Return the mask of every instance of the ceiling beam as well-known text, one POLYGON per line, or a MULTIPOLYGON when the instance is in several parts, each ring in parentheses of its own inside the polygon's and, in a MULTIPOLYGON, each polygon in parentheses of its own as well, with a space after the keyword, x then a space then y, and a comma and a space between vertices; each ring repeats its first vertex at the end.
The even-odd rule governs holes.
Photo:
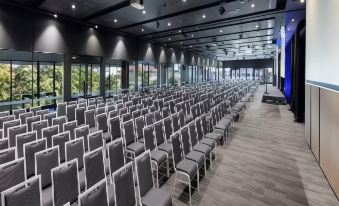
MULTIPOLYGON (((267 42, 268 41, 272 40, 274 39, 270 39, 268 40, 263 40, 251 41, 239 43, 239 46, 244 46, 255 43, 267 42)), ((185 49, 188 50, 200 49, 204 48, 203 49, 207 48, 204 46, 200 46, 202 47, 195 47, 185 49)), ((230 44, 225 44, 217 46, 218 47, 222 48, 223 47, 228 46, 232 46, 235 44, 233 43, 228 43, 230 44)))
POLYGON ((31 7, 36 7, 36 8, 43 4, 46 0, 31 0, 33 1, 29 1, 28 0, 27 5, 31 7))
POLYGON ((88 21, 99 17, 107 14, 112 12, 126 7, 130 5, 130 0, 125 0, 123 1, 106 8, 99 11, 93 13, 81 19, 84 21, 88 21))
POLYGON ((139 22, 124 26, 117 28, 117 30, 120 30, 129 28, 157 21, 170 18, 197 11, 214 7, 219 6, 224 3, 228 3, 238 1, 236 0, 220 0, 222 1, 218 1, 203 5, 202 5, 184 10, 183 10, 169 14, 154 18, 139 22))

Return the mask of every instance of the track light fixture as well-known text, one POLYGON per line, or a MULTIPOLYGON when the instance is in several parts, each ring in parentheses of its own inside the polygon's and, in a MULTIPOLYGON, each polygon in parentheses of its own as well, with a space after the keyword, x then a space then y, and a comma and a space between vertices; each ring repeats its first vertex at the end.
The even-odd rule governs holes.
POLYGON ((224 14, 226 10, 225 9, 222 5, 219 9, 219 14, 222 15, 224 14))

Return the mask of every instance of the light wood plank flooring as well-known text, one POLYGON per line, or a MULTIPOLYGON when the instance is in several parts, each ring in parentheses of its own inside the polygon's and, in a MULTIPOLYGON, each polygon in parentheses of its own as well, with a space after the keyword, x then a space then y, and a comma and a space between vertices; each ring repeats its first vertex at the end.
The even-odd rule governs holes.
MULTIPOLYGON (((313 206, 332 205, 339 205, 338 201, 318 165, 306 142, 304 135, 304 125, 293 122, 293 114, 288 110, 288 106, 284 105, 265 104, 261 103, 261 98, 265 88, 262 85, 252 101, 244 112, 241 121, 235 125, 228 143, 219 149, 214 165, 213 170, 208 170, 207 175, 202 179, 200 193, 196 191, 193 194, 192 205, 211 206, 221 206, 232 205, 247 206, 251 205, 260 206, 267 206, 271 205, 288 206, 315 205, 313 206)), ((175 205, 187 205, 188 201, 187 195, 178 187, 173 194, 173 200, 175 205)), ((173 174, 170 179, 161 188, 172 192, 174 176, 173 174)))

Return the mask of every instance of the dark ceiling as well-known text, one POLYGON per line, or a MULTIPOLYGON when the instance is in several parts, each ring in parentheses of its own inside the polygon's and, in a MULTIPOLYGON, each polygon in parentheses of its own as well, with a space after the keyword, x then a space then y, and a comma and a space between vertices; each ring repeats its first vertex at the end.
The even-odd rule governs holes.
POLYGON ((156 41, 168 47, 178 47, 199 53, 216 56, 220 59, 224 60, 233 59, 272 58, 275 52, 274 40, 278 37, 287 0, 191 0, 144 0, 144 10, 139 10, 131 6, 129 0, 10 0, 29 7, 33 7, 55 14, 68 17, 100 27, 103 27, 156 41), (223 14, 218 13, 221 6, 226 10, 223 14))

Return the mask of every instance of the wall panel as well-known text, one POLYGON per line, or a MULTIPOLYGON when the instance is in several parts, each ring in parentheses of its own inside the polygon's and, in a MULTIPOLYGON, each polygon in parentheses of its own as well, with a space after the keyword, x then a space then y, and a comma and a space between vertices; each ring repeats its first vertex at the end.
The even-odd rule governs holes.
POLYGON ((319 110, 319 88, 314 86, 312 86, 311 89, 311 149, 315 156, 318 162, 319 162, 319 118, 320 117, 319 110))
POLYGON ((311 139, 310 135, 311 125, 311 114, 310 116, 311 108, 311 86, 306 84, 305 87, 305 137, 308 144, 311 145, 311 139))

